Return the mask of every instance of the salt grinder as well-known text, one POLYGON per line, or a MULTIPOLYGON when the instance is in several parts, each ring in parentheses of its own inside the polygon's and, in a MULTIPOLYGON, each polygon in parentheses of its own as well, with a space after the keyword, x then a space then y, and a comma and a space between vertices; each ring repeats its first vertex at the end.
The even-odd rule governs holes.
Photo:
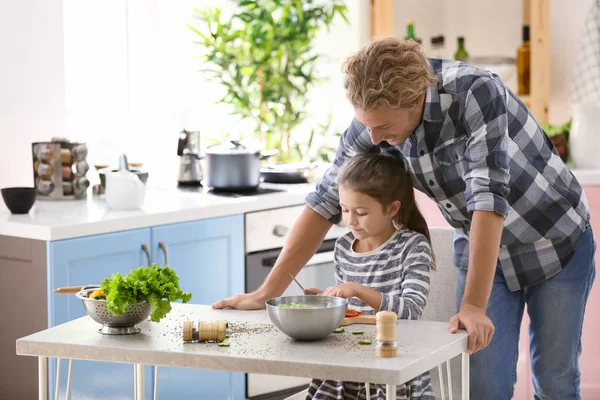
POLYGON ((214 341, 221 342, 226 339, 226 331, 227 325, 226 321, 207 322, 197 321, 183 321, 183 342, 193 342, 214 341))
POLYGON ((396 326, 397 322, 397 314, 390 311, 381 311, 376 314, 377 341, 376 344, 376 356, 383 358, 393 358, 397 356, 396 326))

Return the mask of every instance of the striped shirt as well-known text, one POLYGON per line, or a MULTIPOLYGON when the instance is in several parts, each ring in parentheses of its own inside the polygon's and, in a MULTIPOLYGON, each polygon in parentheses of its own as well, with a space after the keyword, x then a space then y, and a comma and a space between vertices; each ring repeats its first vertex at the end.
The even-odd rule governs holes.
MULTIPOLYGON (((386 242, 374 250, 363 253, 355 253, 353 249, 354 238, 352 233, 348 233, 338 239, 334 250, 335 276, 337 283, 354 282, 368 287, 382 293, 382 302, 379 311, 393 311, 402 319, 419 319, 426 304, 430 286, 430 270, 432 266, 432 255, 429 241, 421 234, 401 227, 386 242)), ((337 399, 341 400, 365 398, 365 384, 363 383, 313 379, 308 391, 307 399, 337 399)), ((426 400, 434 400, 429 374, 424 374, 403 385, 398 385, 396 399, 401 400, 417 399, 426 400)), ((358 298, 350 298, 349 303, 350 308, 361 311, 365 314, 374 314, 376 311, 358 298)), ((374 385, 370 386, 371 400, 385 399, 385 385, 374 385)))
MULTIPOLYGON (((455 228, 454 261, 456 266, 467 269, 469 262, 469 237, 471 220, 473 211, 493 211, 505 218, 500 245, 498 262, 509 290, 516 291, 554 276, 570 261, 575 247, 590 218, 590 210, 582 188, 555 150, 551 142, 522 101, 491 72, 451 60, 430 59, 431 68, 438 81, 427 91, 422 122, 403 144, 394 147, 383 141, 379 146, 381 150, 403 162, 411 177, 415 187, 435 201, 447 221, 455 228)), ((306 203, 319 214, 335 223, 341 218, 336 177, 342 164, 355 154, 373 147, 368 129, 355 119, 342 137, 334 163, 317 186, 316 191, 307 196, 306 203)))

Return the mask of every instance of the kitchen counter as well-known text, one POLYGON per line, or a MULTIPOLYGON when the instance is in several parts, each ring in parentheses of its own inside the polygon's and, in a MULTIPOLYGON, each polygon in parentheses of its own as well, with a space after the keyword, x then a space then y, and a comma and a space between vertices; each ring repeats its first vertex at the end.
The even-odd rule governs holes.
POLYGON ((0 214, 0 235, 48 241, 52 241, 161 225, 198 220, 303 204, 306 195, 314 189, 314 184, 277 185, 264 184, 262 187, 269 189, 278 189, 283 191, 256 195, 235 197, 223 196, 205 192, 201 193, 183 191, 173 188, 147 187, 144 206, 138 210, 117 211, 109 209, 103 197, 89 195, 86 200, 58 201, 38 200, 28 215, 13 215, 1 203, 0 214))
POLYGON ((578 181, 582 186, 600 186, 600 169, 572 169, 571 171, 578 181))

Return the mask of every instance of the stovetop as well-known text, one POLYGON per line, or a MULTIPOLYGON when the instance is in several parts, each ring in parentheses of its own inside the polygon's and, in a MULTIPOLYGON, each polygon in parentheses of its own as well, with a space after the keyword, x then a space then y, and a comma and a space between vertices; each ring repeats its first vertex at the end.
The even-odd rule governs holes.
POLYGON ((280 189, 268 187, 260 186, 256 189, 244 190, 216 190, 203 186, 197 186, 177 185, 177 189, 182 192, 204 194, 209 194, 217 196, 235 198, 260 195, 280 192, 284 192, 284 189, 280 189))

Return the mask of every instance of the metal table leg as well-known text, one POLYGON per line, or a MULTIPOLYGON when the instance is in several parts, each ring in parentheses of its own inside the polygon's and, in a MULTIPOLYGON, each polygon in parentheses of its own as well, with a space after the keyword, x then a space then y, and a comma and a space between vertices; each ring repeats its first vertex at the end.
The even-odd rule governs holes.
POLYGON ((134 364, 134 374, 135 388, 134 395, 136 400, 144 400, 144 366, 140 364, 134 364))
POLYGON ((69 359, 68 374, 67 380, 66 395, 65 399, 68 400, 70 400, 71 380, 72 374, 72 359, 69 359))
POLYGON ((396 385, 394 385, 386 384, 386 400, 396 400, 396 385))
POLYGON ((38 359, 38 386, 39 400, 48 400, 48 393, 49 389, 48 384, 48 361, 47 357, 40 356, 38 359))
POLYGON ((469 355, 465 351, 462 355, 462 400, 469 400, 470 396, 470 379, 469 372, 470 374, 469 355))

